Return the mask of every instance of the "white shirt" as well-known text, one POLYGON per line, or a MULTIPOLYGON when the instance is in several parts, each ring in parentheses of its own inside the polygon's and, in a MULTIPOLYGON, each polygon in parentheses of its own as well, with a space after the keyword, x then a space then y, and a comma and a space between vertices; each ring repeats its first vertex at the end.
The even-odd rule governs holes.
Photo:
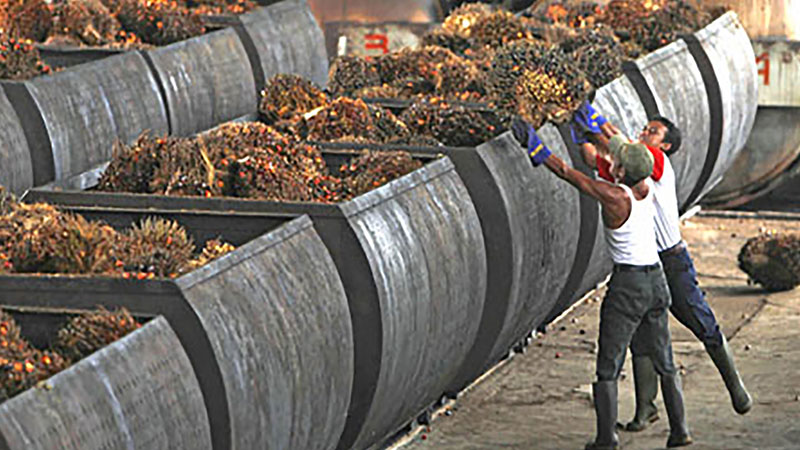
MULTIPOLYGON (((650 187, 654 190, 655 206, 656 212, 654 216, 657 248, 659 252, 666 250, 678 244, 681 240, 675 173, 667 156, 659 149, 648 147, 654 157, 654 164, 650 187)), ((608 161, 598 155, 597 160, 598 178, 613 182, 608 161)))
POLYGON ((616 229, 610 229, 604 226, 605 238, 613 260, 617 264, 625 264, 643 266, 659 263, 659 259, 655 236, 655 228, 653 218, 655 214, 654 191, 652 180, 646 179, 647 184, 650 188, 647 196, 641 200, 636 200, 631 189, 627 186, 621 184, 617 185, 622 187, 631 200, 631 210, 629 216, 622 226, 616 229))
POLYGON ((663 159, 663 173, 659 180, 653 182, 654 189, 656 242, 659 252, 666 250, 676 245, 681 241, 680 222, 676 189, 676 181, 675 174, 669 159, 666 155, 663 159))

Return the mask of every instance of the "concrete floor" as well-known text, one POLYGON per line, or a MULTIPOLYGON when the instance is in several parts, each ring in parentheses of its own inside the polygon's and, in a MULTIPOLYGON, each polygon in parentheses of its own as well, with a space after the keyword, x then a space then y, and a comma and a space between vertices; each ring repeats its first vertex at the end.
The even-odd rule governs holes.
MULTIPOLYGON (((756 286, 748 286, 746 275, 737 269, 736 256, 747 238, 756 235, 760 229, 800 232, 800 221, 789 221, 696 217, 684 223, 683 234, 690 247, 704 289, 736 356, 739 369, 755 401, 753 409, 745 416, 739 416, 733 410, 723 383, 700 343, 681 325, 672 318, 671 327, 676 361, 682 369, 688 420, 695 442, 693 449, 800 449, 800 290, 771 294, 756 286)), ((595 418, 590 396, 594 374, 596 337, 602 290, 591 298, 577 307, 544 335, 537 338, 524 354, 517 355, 462 395, 449 410, 430 425, 407 438, 402 447, 409 450, 436 449, 580 449, 594 437, 595 418)), ((622 447, 630 449, 663 449, 669 432, 666 417, 659 395, 660 420, 642 433, 620 433, 622 447)), ((627 421, 633 414, 633 391, 629 357, 620 384, 620 420, 627 421)))

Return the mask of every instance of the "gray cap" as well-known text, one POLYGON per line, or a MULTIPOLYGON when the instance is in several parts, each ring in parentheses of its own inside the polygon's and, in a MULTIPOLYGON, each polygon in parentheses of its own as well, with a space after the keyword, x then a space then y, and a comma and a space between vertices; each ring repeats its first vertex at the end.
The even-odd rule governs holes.
POLYGON ((625 169, 626 175, 633 180, 641 180, 651 175, 654 163, 654 157, 647 147, 641 142, 632 143, 620 135, 614 135, 609 142, 609 149, 611 153, 625 169))

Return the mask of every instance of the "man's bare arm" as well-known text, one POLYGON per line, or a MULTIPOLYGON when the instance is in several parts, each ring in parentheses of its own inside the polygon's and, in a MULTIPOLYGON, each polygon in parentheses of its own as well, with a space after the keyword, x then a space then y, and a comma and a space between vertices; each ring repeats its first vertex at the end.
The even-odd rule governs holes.
POLYGON ((597 159, 598 153, 597 149, 594 144, 589 143, 585 143, 581 145, 581 153, 584 163, 594 170, 598 169, 597 168, 597 159))
POLYGON ((555 155, 551 155, 543 162, 554 174, 568 182, 581 191, 599 201, 603 207, 604 223, 613 229, 622 225, 629 216, 631 204, 623 189, 607 182, 595 180, 571 167, 564 161, 555 155))

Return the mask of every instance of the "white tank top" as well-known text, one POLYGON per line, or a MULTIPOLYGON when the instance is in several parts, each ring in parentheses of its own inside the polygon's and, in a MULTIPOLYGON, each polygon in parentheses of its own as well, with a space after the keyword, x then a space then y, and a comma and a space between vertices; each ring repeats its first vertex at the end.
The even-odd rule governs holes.
POLYGON ((636 200, 631 189, 627 186, 621 184, 617 185, 622 187, 631 200, 631 211, 629 217, 622 226, 616 229, 611 229, 604 227, 606 242, 609 248, 614 263, 642 266, 655 264, 660 261, 656 244, 654 220, 655 211, 653 183, 648 179, 647 183, 650 188, 647 196, 641 200, 636 200))
POLYGON ((676 181, 675 174, 668 157, 664 156, 664 165, 662 177, 658 181, 654 181, 654 197, 656 213, 655 218, 656 241, 659 252, 666 250, 678 244, 681 240, 679 216, 676 188, 676 181))

